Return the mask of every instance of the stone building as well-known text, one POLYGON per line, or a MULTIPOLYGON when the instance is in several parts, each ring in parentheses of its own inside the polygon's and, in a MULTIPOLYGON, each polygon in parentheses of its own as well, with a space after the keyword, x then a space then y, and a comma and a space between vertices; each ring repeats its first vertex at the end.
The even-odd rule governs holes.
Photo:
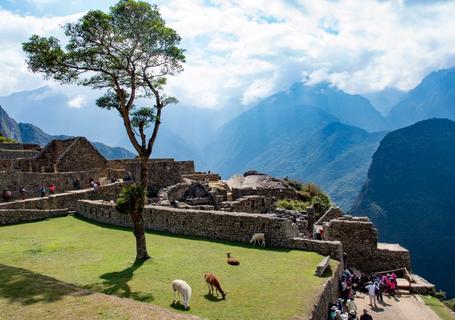
POLYGON ((36 158, 34 162, 34 171, 41 172, 60 172, 85 171, 95 169, 107 169, 108 165, 107 161, 93 146, 86 138, 82 137, 75 138, 64 140, 53 140, 46 146, 36 158))

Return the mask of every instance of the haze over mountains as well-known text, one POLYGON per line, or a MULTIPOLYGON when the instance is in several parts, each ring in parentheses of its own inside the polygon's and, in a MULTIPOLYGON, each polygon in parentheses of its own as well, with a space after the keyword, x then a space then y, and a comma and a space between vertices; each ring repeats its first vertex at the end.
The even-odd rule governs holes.
MULTIPOLYGON (((366 177, 371 158, 383 136, 389 131, 423 119, 434 117, 455 118, 453 103, 455 96, 455 68, 432 72, 414 89, 407 93, 391 89, 369 96, 380 108, 381 112, 375 109, 368 99, 358 95, 351 95, 325 83, 312 86, 296 83, 287 90, 270 96, 252 107, 246 108, 235 102, 230 106, 220 110, 211 110, 179 105, 170 106, 165 112, 162 126, 153 157, 173 157, 180 160, 195 159, 198 169, 217 171, 225 178, 250 169, 254 169, 275 175, 316 182, 328 191, 334 201, 345 209, 351 208, 366 177), (387 116, 382 115, 388 109, 392 109, 387 116), (394 107, 389 106, 398 100, 394 107)), ((49 88, 45 87, 36 90, 21 92, 0 98, 0 103, 13 118, 34 124, 52 134, 85 135, 91 140, 102 141, 110 145, 123 147, 133 151, 117 114, 96 108, 93 101, 83 108, 68 108, 68 97, 49 88)))

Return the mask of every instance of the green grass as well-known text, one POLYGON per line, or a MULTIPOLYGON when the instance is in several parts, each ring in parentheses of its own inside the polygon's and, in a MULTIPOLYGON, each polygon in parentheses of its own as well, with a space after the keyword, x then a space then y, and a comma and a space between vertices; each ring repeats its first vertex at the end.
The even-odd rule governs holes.
POLYGON ((423 296, 424 295, 421 296, 425 303, 427 305, 443 320, 455 320, 455 317, 453 312, 441 301, 434 297, 430 296, 423 296))
MULTIPOLYGON (((328 278, 320 278, 313 275, 316 266, 322 258, 319 254, 294 250, 260 249, 228 243, 187 237, 181 237, 152 233, 147 234, 148 249, 153 258, 140 265, 133 266, 135 243, 131 231, 118 228, 104 227, 71 217, 65 217, 38 222, 4 227, 0 227, 0 264, 21 268, 82 287, 105 293, 152 303, 173 310, 171 281, 178 278, 188 281, 193 290, 190 313, 210 319, 289 319, 296 315, 305 315, 310 311, 323 284, 328 278), (219 301, 207 296, 207 289, 202 276, 207 270, 219 276, 222 286, 228 293, 226 301, 219 301), (226 264, 226 252, 230 252, 242 262, 237 268, 226 264)), ((27 295, 26 281, 2 281, 0 274, 0 307, 19 303, 25 306, 24 299, 11 299, 15 292, 27 295)))

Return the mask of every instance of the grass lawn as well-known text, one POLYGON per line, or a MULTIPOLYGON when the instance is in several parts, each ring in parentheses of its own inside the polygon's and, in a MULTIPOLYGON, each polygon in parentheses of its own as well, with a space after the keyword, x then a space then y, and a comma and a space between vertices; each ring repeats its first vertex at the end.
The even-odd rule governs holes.
MULTIPOLYGON (((47 281, 45 276, 96 291, 151 303, 172 310, 192 314, 211 319, 287 319, 300 315, 306 315, 311 309, 318 292, 328 277, 320 278, 313 275, 316 266, 322 258, 319 254, 295 250, 259 249, 234 244, 187 237, 181 237, 152 233, 147 234, 148 246, 152 259, 139 266, 132 265, 135 251, 135 242, 131 231, 118 228, 100 226, 70 216, 32 223, 0 227, 0 309, 12 310, 16 308, 25 312, 27 308, 49 308, 68 294, 66 290, 48 290, 44 297, 40 289, 43 281, 34 281, 34 277, 43 277, 45 284, 55 285, 51 280, 47 281), (189 313, 172 305, 171 281, 178 278, 186 280, 193 289, 189 313), (211 271, 219 277, 223 289, 228 292, 227 299, 222 302, 207 295, 207 288, 202 277, 205 271, 211 271), (230 252, 242 263, 237 268, 226 264, 226 252, 230 252)), ((108 307, 100 313, 113 312, 108 307)), ((336 267, 334 260, 332 268, 336 267)))
POLYGON ((427 305, 443 320, 455 320, 455 316, 453 312, 442 302, 436 298, 431 296, 423 296, 424 295, 421 296, 425 303, 427 305))

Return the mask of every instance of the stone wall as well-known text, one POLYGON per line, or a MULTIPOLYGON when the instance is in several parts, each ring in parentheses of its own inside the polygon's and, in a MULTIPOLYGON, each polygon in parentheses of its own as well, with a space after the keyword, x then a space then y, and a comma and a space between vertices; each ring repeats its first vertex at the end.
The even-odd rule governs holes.
POLYGON ((25 187, 26 191, 25 197, 28 198, 38 197, 40 194, 39 189, 42 185, 47 188, 52 182, 56 187, 56 193, 60 193, 75 189, 73 188, 73 182, 76 177, 80 179, 82 188, 89 187, 89 179, 92 178, 96 180, 106 175, 105 174, 104 170, 98 169, 93 169, 89 171, 75 172, 49 173, 23 172, 0 172, 0 192, 4 189, 9 189, 12 191, 13 199, 20 199, 19 187, 25 187))
POLYGON ((57 172, 84 171, 96 168, 107 169, 107 161, 95 148, 91 143, 84 138, 77 138, 70 148, 66 152, 60 156, 56 165, 57 172))
POLYGON ((325 214, 322 215, 318 221, 316 221, 315 225, 317 225, 322 226, 325 222, 329 222, 330 220, 338 218, 343 216, 344 215, 342 210, 340 208, 336 207, 332 207, 327 210, 325 214))
POLYGON ((276 202, 273 198, 255 195, 251 196, 247 196, 237 199, 233 201, 226 201, 221 204, 221 210, 237 212, 260 213, 265 213, 270 212, 274 210, 276 206, 275 207, 276 202))
POLYGON ((195 173, 195 168, 194 161, 190 161, 190 160, 188 161, 176 161, 177 164, 179 168, 180 174, 183 175, 191 174, 195 173))
POLYGON ((404 267, 406 267, 410 272, 411 266, 410 252, 399 244, 378 243, 377 249, 373 263, 376 269, 383 271, 392 270, 404 267))
POLYGON ((296 191, 289 189, 265 189, 255 188, 257 189, 251 188, 232 188, 232 195, 234 200, 245 196, 254 195, 258 195, 275 198, 276 200, 287 199, 300 200, 300 195, 296 191))
MULTIPOLYGON (((172 159, 155 159, 149 161, 148 168, 149 188, 153 191, 172 185, 182 182, 182 178, 180 172, 180 165, 172 159)), ((135 180, 140 181, 140 161, 127 161, 125 170, 131 173, 135 180)))
POLYGON ((327 319, 328 309, 330 304, 335 302, 339 296, 339 282, 341 278, 343 270, 343 266, 342 263, 338 263, 336 269, 332 270, 333 274, 331 278, 325 283, 317 298, 312 311, 308 319, 311 320, 323 320, 327 319))
POLYGON ((40 151, 32 150, 16 150, 4 149, 0 149, 0 159, 10 159, 29 158, 34 158, 38 156, 39 152, 40 151))
MULTIPOLYGON (((219 211, 198 210, 151 206, 147 206, 144 215, 146 230, 168 232, 176 234, 200 236, 218 240, 224 240, 248 243, 255 232, 265 232, 267 245, 315 252, 325 256, 329 255, 335 259, 340 260, 342 254, 341 243, 337 241, 322 241, 299 238, 300 235, 297 226, 288 219, 266 214, 234 213, 219 211)), ((78 214, 88 219, 107 224, 127 227, 131 227, 132 223, 129 216, 117 212, 112 204, 105 202, 80 200, 77 204, 77 210, 78 214)))
POLYGON ((76 210, 76 204, 79 199, 88 199, 92 200, 99 199, 109 201, 117 199, 121 189, 126 183, 115 183, 106 185, 95 189, 91 188, 82 190, 77 190, 45 197, 41 198, 27 199, 23 201, 19 201, 4 203, 0 204, 0 209, 27 209, 50 210, 66 208, 71 211, 76 210))
POLYGON ((378 233, 372 222, 365 217, 359 217, 343 216, 324 224, 324 240, 337 240, 342 243, 343 249, 346 253, 348 258, 348 266, 356 268, 363 272, 369 273, 389 270, 406 267, 409 271, 411 266, 409 251, 399 245, 383 244, 378 244, 378 233))
POLYGON ((35 160, 33 164, 33 172, 59 172, 82 171, 90 170, 96 168, 107 169, 107 161, 93 146, 86 138, 82 137, 75 138, 64 140, 53 140, 44 148, 35 160))
POLYGON ((318 253, 325 256, 331 256, 331 258, 341 261, 343 251, 342 249, 342 245, 340 241, 332 241, 320 240, 306 239, 297 237, 289 239, 286 243, 285 247, 307 251, 317 252, 318 253))
POLYGON ((211 174, 205 173, 193 173, 189 174, 183 174, 182 177, 184 178, 193 180, 198 181, 212 182, 216 182, 221 180, 221 178, 219 174, 209 173, 211 174))
POLYGON ((68 209, 43 210, 31 209, 0 209, 0 226, 4 225, 8 225, 26 222, 36 221, 45 219, 49 218, 65 216, 69 214, 68 209))
POLYGON ((9 150, 23 150, 23 145, 19 143, 0 143, 0 149, 9 150))
MULTIPOLYGON (((270 215, 266 215, 242 213, 232 213, 228 212, 185 209, 181 209, 153 206, 146 206, 144 214, 144 219, 146 230, 166 232, 183 235, 190 235, 206 237, 212 239, 234 241, 248 243, 254 233, 261 232, 265 232, 267 244, 273 246, 281 246, 286 243, 287 239, 295 237, 299 235, 297 227, 291 223, 288 219, 277 218, 270 215)), ((102 223, 127 227, 132 227, 132 222, 130 216, 118 213, 115 209, 113 204, 97 201, 90 201, 82 200, 77 202, 77 213, 84 217, 102 223)))

